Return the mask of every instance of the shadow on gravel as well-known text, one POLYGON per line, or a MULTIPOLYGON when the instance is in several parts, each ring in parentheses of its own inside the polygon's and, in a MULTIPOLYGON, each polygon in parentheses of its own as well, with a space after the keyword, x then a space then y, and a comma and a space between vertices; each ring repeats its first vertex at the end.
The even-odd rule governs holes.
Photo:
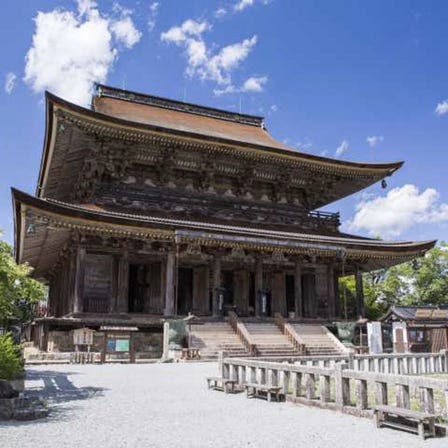
POLYGON ((25 396, 30 397, 37 397, 52 403, 61 403, 76 400, 81 400, 103 395, 105 388, 91 387, 84 387, 78 388, 70 381, 69 376, 79 374, 74 372, 44 371, 28 369, 27 372, 27 379, 32 381, 41 380, 44 384, 44 388, 36 390, 25 390, 25 396))
MULTIPOLYGON (((48 417, 29 421, 14 420, 0 421, 0 427, 11 426, 21 426, 50 423, 70 420, 73 413, 77 411, 76 401, 102 396, 107 389, 95 387, 77 387, 71 382, 69 377, 73 375, 78 375, 77 372, 42 371, 30 369, 27 369, 27 380, 37 381, 41 380, 44 384, 44 388, 34 389, 25 389, 25 398, 36 398, 44 401, 50 409, 50 413, 48 417), (72 402, 71 406, 66 404, 72 402), (63 404, 63 406, 56 406, 59 404, 63 404)), ((0 447, 4 447, 2 446, 0 437, 0 447)))

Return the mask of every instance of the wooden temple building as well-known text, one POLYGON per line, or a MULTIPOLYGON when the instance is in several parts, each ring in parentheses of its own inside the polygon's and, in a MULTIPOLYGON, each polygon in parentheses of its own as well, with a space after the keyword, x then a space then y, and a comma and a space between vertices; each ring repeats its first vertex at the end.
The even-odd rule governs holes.
POLYGON ((222 316, 231 309, 239 316, 268 317, 276 313, 296 319, 334 319, 341 315, 338 297, 338 279, 343 273, 356 275, 358 315, 364 316, 362 273, 400 263, 424 254, 435 242, 388 242, 346 234, 339 231, 340 214, 318 211, 323 207, 385 179, 401 167, 402 163, 370 164, 329 159, 299 152, 274 139, 266 130, 263 118, 98 85, 89 110, 67 102, 51 94, 46 93, 46 134, 35 196, 12 189, 15 223, 15 252, 17 261, 31 263, 36 278, 44 279, 49 285, 49 315, 37 320, 35 324, 40 346, 46 348, 53 332, 64 334, 76 328, 89 327, 98 332, 129 327, 136 335, 154 340, 163 319, 192 314, 206 318, 222 316))

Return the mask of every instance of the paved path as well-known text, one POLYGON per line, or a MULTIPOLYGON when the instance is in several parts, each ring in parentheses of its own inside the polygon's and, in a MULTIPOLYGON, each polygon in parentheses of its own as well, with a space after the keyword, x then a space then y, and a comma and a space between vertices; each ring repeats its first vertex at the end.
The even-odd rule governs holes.
POLYGON ((53 404, 53 412, 47 420, 28 422, 10 422, 0 424, 0 448, 44 448, 83 447, 87 448, 156 447, 233 447, 308 447, 344 448, 377 447, 448 447, 448 439, 434 439, 423 442, 416 436, 387 429, 375 429, 372 421, 335 412, 286 403, 270 403, 260 400, 248 400, 244 394, 230 395, 207 390, 205 376, 216 374, 217 366, 213 363, 187 364, 48 366, 36 366, 28 369, 28 386, 31 394, 42 390, 53 404))

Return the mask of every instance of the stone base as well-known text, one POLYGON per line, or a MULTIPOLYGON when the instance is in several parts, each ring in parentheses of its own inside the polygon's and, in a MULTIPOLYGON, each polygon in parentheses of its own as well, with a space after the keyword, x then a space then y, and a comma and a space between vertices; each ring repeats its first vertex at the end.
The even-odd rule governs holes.
POLYGON ((31 420, 48 417, 49 411, 42 400, 33 398, 12 398, 8 399, 0 399, 0 420, 31 420))

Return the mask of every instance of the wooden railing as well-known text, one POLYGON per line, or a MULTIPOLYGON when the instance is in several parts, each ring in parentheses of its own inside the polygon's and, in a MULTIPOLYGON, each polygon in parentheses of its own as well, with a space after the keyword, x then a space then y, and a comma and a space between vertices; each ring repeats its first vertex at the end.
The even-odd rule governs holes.
POLYGON ((328 367, 341 362, 345 362, 351 370, 378 373, 411 375, 424 374, 448 374, 448 351, 444 350, 437 353, 418 353, 396 354, 364 355, 356 355, 352 353, 341 355, 311 356, 298 356, 259 358, 261 360, 280 362, 287 362, 301 365, 323 367, 328 367))
POLYGON ((279 313, 275 313, 274 318, 277 325, 282 332, 286 337, 291 344, 292 344, 299 355, 306 355, 306 347, 304 342, 292 326, 284 320, 283 316, 279 313))
POLYGON ((437 353, 417 353, 395 354, 365 355, 349 355, 349 364, 352 369, 358 371, 365 371, 377 373, 385 373, 410 375, 448 373, 448 351, 444 350, 437 353))
POLYGON ((238 317, 235 312, 229 310, 228 315, 228 321, 243 344, 248 352, 252 356, 257 356, 257 349, 255 344, 252 340, 252 338, 250 334, 244 325, 244 324, 239 321, 238 317))
POLYGON ((224 358, 220 364, 222 378, 234 379, 241 388, 245 383, 279 386, 288 400, 321 407, 340 410, 351 414, 363 416, 371 415, 371 407, 375 404, 379 405, 386 404, 390 401, 398 407, 407 409, 413 407, 429 413, 435 413, 444 417, 445 422, 448 421, 448 381, 443 379, 437 379, 425 377, 356 371, 348 368, 348 363, 337 363, 328 368, 306 365, 292 364, 246 359, 224 358))
POLYGON ((70 363, 79 364, 89 364, 101 362, 101 355, 100 353, 92 352, 73 352, 71 353, 70 354, 70 363))

